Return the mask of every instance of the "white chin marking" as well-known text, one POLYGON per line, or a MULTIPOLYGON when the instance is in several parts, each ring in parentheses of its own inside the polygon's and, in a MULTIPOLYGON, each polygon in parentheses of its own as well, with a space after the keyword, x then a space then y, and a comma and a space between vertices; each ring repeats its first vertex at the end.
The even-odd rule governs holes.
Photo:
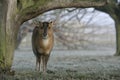
POLYGON ((43 39, 43 45, 46 46, 49 44, 49 39, 43 39))

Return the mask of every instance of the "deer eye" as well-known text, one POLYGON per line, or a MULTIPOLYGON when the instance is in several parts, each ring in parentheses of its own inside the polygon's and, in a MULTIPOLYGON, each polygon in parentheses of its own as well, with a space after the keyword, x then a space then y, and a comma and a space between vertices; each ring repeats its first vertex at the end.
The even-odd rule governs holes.
POLYGON ((34 26, 37 28, 39 28, 39 26, 34 26))
POLYGON ((42 29, 43 29, 43 27, 39 28, 42 29))
POLYGON ((51 27, 48 27, 48 29, 51 29, 51 27))

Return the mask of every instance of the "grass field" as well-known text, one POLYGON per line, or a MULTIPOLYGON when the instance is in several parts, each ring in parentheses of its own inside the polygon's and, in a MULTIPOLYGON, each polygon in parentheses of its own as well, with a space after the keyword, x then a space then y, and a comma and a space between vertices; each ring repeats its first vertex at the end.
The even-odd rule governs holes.
POLYGON ((12 68, 14 71, 15 69, 15 75, 13 76, 3 76, 0 80, 36 80, 120 80, 120 57, 117 57, 113 56, 114 50, 103 51, 95 50, 94 51, 90 50, 73 51, 53 51, 50 57, 50 59, 48 63, 48 69, 46 74, 43 74, 39 72, 35 71, 35 57, 32 52, 31 50, 19 50, 15 51, 14 59, 14 62, 12 68))

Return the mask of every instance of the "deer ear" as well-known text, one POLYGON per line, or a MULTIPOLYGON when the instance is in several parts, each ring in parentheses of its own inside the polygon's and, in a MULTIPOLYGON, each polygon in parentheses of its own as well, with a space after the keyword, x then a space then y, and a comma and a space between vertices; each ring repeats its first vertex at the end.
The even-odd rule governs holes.
POLYGON ((40 21, 39 20, 39 25, 42 26, 42 22, 40 21))
POLYGON ((39 25, 41 25, 43 23, 39 21, 39 25))
POLYGON ((53 26, 54 24, 55 26, 55 21, 50 21, 49 24, 53 26))
POLYGON ((39 22, 37 20, 33 20, 33 23, 36 24, 39 22))
POLYGON ((34 20, 33 23, 34 26, 39 26, 39 24, 37 23, 40 23, 36 20, 34 20))

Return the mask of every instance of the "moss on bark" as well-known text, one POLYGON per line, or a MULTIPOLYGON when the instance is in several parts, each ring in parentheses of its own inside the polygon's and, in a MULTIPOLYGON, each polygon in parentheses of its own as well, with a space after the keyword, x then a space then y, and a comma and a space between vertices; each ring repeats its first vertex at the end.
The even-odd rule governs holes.
POLYGON ((0 3, 1 3, 0 10, 1 10, 0 17, 0 38, 1 36, 0 41, 0 69, 5 69, 5 57, 6 49, 5 36, 5 26, 6 18, 6 14, 7 8, 6 10, 7 6, 8 5, 4 5, 5 1, 1 0, 0 3))

